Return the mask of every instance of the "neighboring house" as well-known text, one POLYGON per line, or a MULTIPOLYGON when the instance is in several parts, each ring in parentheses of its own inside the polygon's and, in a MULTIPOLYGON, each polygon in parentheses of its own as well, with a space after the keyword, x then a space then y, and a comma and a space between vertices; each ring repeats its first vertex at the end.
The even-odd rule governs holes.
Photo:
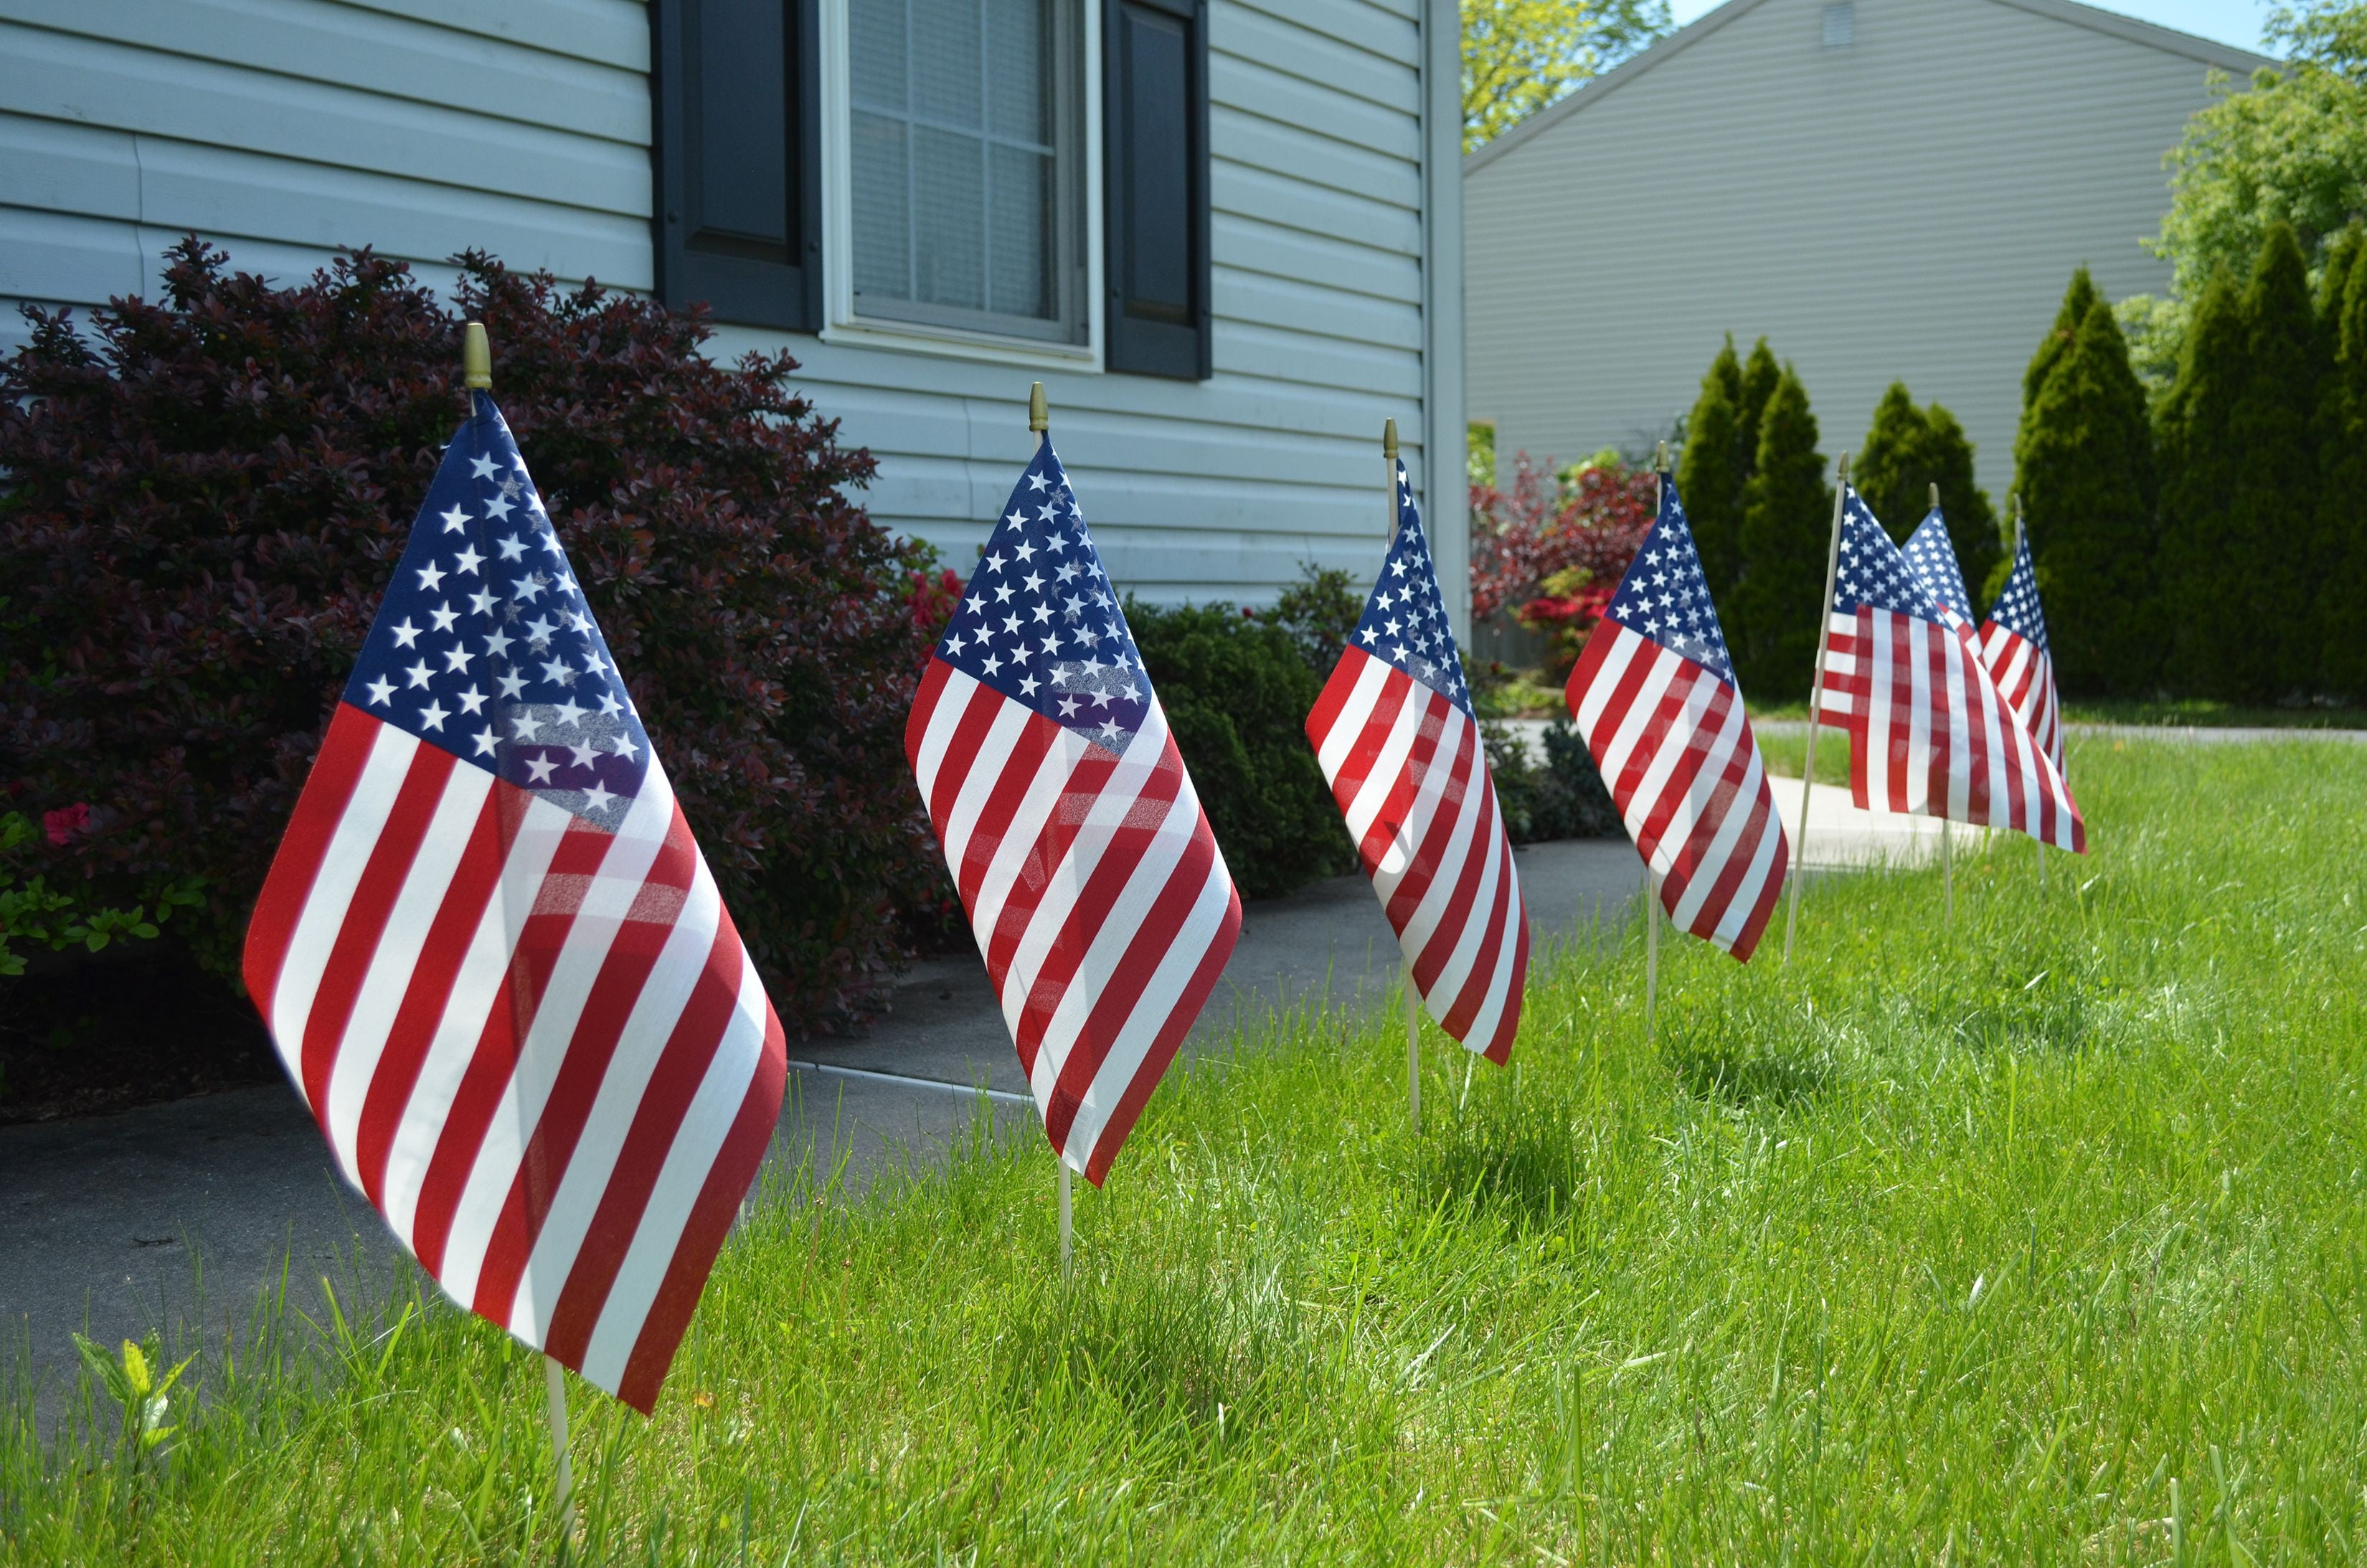
MULTIPOLYGON (((963 573, 1031 449, 1025 403, 1030 379, 1046 381, 1056 435, 1116 583, 1156 598, 1269 599, 1308 560, 1375 572, 1387 525, 1379 431, 1395 415, 1418 488, 1441 475, 1441 504, 1460 511, 1462 455, 1457 13, 1448 0, 0 0, 0 347, 23 340, 16 301, 87 305, 153 289, 164 248, 190 230, 225 246, 234 266, 292 281, 344 246, 372 245, 447 282, 443 258, 479 246, 510 264, 715 305, 719 355, 786 347, 803 364, 798 381, 881 465, 866 500, 878 519, 936 542, 963 573)), ((1440 529, 1441 567, 1459 582, 1461 529, 1440 529)))
POLYGON ((1829 458, 1861 444, 1880 394, 1894 378, 1954 411, 1976 445, 1979 479, 2003 504, 2025 365, 2055 315, 2071 271, 2083 261, 2110 298, 2166 289, 2169 269, 2141 248, 2169 202, 2162 156, 2208 96, 2210 70, 2246 78, 2265 58, 2064 0, 1732 0, 1466 159, 1468 405, 1474 417, 1497 421, 1498 452, 1578 459, 1607 445, 1646 448, 1690 406, 1725 332, 1746 352, 1758 335, 1799 368, 1829 458))

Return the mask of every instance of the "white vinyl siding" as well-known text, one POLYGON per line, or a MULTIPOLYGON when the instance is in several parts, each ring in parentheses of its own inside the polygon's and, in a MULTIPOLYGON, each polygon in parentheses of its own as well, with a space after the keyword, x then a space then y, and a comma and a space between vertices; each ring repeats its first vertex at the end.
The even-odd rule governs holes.
POLYGON ((1569 108, 1470 160, 1466 177, 1469 410, 1497 422, 1499 454, 1576 459, 1609 444, 1647 443, 1689 405, 1726 331, 1744 353, 1761 334, 1802 373, 1829 459, 1862 444, 1877 399, 1893 378, 1955 412, 1976 445, 1979 479, 2003 507, 2023 369, 2079 263, 2112 299, 2165 287, 2168 268, 2140 247, 2169 205, 2162 156, 2206 96, 2208 61, 2246 71, 2253 56, 2051 0, 1853 0, 1848 46, 1829 48, 1824 0, 1738 0, 1667 44, 1665 57, 1582 90, 1569 108))
MULTIPOLYGON (((1425 116, 1424 54, 1453 43, 1425 36, 1420 0, 1212 0, 1210 82, 1214 378, 1202 383, 973 361, 725 326, 714 351, 789 347, 816 406, 880 460, 866 503, 883 523, 933 540, 963 573, 1030 449, 1024 407, 1030 377, 1046 380, 1058 440, 1117 582, 1150 597, 1269 600, 1308 558, 1366 574, 1376 568, 1386 523, 1377 433, 1395 415, 1423 499, 1425 430, 1434 423, 1457 447, 1444 461, 1443 505, 1460 512, 1459 367, 1452 300, 1426 302, 1453 267, 1425 279, 1425 147, 1452 146, 1453 126, 1425 116)), ((0 48, 0 349, 23 340, 16 301, 85 305, 154 288, 164 250, 192 229, 228 250, 234 267, 292 281, 323 264, 336 246, 369 244, 447 285, 451 254, 481 247, 513 266, 643 290, 652 286, 649 17, 633 0, 10 0, 0 48)), ((1430 244, 1455 249, 1451 161, 1432 167, 1446 218, 1430 244)), ((1435 529, 1449 571, 1459 567, 1459 528, 1435 529)), ((1440 78, 1431 98, 1452 104, 1453 81, 1440 78)), ((1452 6, 1426 0, 1451 28, 1452 6)))

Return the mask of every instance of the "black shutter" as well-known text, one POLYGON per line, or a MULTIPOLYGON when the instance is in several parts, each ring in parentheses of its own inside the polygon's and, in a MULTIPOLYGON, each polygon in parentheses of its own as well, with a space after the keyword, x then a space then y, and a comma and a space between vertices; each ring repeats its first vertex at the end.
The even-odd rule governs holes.
POLYGON ((670 307, 707 301, 720 322, 807 331, 818 330, 821 321, 819 163, 818 0, 653 0, 657 292, 670 307))
POLYGON ((1104 110, 1106 195, 1106 363, 1108 369, 1200 381, 1211 375, 1206 0, 1104 0, 1104 110))

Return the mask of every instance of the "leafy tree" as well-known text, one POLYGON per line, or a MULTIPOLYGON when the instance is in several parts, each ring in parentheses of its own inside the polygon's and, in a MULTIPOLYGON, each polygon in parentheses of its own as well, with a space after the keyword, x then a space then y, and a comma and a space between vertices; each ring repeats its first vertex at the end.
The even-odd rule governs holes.
POLYGON ((1759 422, 1756 470, 1745 487, 1740 538, 1740 576, 1734 592, 1732 619, 1720 610, 1742 688, 1748 698, 1761 703, 1795 700, 1809 695, 1818 636, 1833 494, 1825 478, 1825 460, 1818 449, 1818 431, 1805 388, 1788 362, 1783 367, 1759 422))
POLYGON ((1678 484, 1713 598, 1721 600, 1733 583, 1737 571, 1742 490, 1756 453, 1744 453, 1740 442, 1742 373, 1730 334, 1703 380, 1701 393, 1688 416, 1685 439, 1678 463, 1678 484))
POLYGON ((1895 381, 1881 399, 1854 471, 1856 486, 1894 537, 1903 542, 1929 510, 1931 484, 1938 483, 1944 519, 1967 585, 1976 586, 1986 583, 2003 552, 1997 518, 1988 496, 1974 482, 1974 448, 1954 415, 1938 403, 1919 409, 1905 383, 1895 381))
POLYGON ((2214 77, 2214 100, 2190 118, 2180 144, 2168 154, 2173 199, 2159 233, 2146 244, 2174 267, 2171 299, 2129 301, 2130 317, 2144 324, 2149 358, 2168 364, 2185 331, 2186 318, 2216 269, 2244 275, 2277 222, 2291 224, 2312 269, 2323 267, 2328 240, 2367 212, 2367 0, 2311 0, 2272 12, 2265 34, 2289 60, 2285 68, 2257 71, 2248 90, 2232 90, 2224 77, 2214 77))
POLYGON ((1781 376, 1781 369, 1763 335, 1756 343, 1742 368, 1737 436, 1746 467, 1755 471, 1761 423, 1766 407, 1781 376))
POLYGON ((2139 694, 2152 690, 2158 668, 2157 616, 2152 603, 2155 576, 2155 479, 2153 445, 2145 392, 2130 367, 2128 350, 2108 301, 2098 299, 2060 360, 2043 380, 2021 453, 2020 491, 2048 598, 2046 615, 2058 683, 2074 696, 2139 694))
POLYGON ((1673 29, 1667 0, 1462 0, 1462 87, 1465 152, 1474 151, 1673 29))
POLYGON ((2324 423, 2319 558, 2326 575, 2320 617, 2323 679, 2327 691, 2354 701, 2367 699, 2367 248, 2355 249, 2338 311, 2329 311, 2325 326, 2335 349, 2329 393, 2321 405, 2324 423))

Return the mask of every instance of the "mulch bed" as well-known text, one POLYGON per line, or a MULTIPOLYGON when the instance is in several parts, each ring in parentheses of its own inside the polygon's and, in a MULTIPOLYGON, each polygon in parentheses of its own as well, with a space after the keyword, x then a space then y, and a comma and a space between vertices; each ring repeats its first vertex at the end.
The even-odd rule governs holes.
POLYGON ((110 1113, 138 1106, 278 1079, 282 1068, 253 1006, 220 978, 164 944, 144 943, 115 951, 42 957, 27 975, 0 982, 0 1125, 110 1113))

